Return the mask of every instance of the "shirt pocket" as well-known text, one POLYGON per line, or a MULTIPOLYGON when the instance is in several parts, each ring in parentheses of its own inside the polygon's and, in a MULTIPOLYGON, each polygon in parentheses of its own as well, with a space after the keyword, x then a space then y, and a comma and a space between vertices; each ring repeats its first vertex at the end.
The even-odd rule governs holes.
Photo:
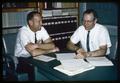
POLYGON ((94 40, 90 41, 90 47, 91 51, 94 51, 99 49, 99 42, 94 40))

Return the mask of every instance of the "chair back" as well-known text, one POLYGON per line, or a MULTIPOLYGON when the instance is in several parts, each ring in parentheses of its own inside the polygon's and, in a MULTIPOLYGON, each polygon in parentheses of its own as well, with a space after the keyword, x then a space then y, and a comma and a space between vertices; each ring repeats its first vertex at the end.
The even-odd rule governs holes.
POLYGON ((5 51, 6 54, 9 54, 7 53, 14 55, 15 46, 16 42, 17 33, 10 33, 8 34, 4 34, 2 38, 5 51))
POLYGON ((118 37, 117 32, 117 26, 115 26, 107 25, 107 28, 109 32, 112 46, 111 46, 110 50, 110 54, 108 56, 109 58, 115 60, 117 56, 117 52, 116 54, 118 45, 118 40, 117 35, 118 37))

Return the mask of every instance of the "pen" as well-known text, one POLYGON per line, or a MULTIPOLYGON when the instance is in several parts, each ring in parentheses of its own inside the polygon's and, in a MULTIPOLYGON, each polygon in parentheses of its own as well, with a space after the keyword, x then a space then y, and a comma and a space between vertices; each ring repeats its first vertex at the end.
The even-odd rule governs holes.
POLYGON ((86 58, 82 59, 86 62, 88 62, 86 58))
MULTIPOLYGON (((86 62, 88 62, 86 58, 82 59, 86 62)), ((77 52, 75 51, 76 56, 77 54, 77 52)))
MULTIPOLYGON (((82 59, 86 62, 88 62, 86 58, 82 59)), ((76 56, 77 54, 77 52, 75 51, 76 56)))

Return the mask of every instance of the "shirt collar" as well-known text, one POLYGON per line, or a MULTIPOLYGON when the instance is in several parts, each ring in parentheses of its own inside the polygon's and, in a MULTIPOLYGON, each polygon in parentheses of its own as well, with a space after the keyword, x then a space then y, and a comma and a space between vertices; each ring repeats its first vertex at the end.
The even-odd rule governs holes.
POLYGON ((34 33, 30 28, 28 24, 27 26, 27 30, 33 33, 34 33))

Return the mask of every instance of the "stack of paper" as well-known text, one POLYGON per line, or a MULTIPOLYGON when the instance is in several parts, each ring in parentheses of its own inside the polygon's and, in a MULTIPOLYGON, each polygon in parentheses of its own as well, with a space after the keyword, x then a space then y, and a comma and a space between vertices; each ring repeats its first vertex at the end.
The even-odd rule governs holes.
POLYGON ((35 59, 40 60, 46 62, 48 62, 55 59, 55 58, 49 56, 41 55, 40 56, 32 57, 35 59))
POLYGON ((75 55, 76 57, 75 53, 56 53, 57 60, 65 60, 74 59, 75 55))
POLYGON ((61 63, 62 64, 53 68, 55 69, 68 75, 68 76, 72 76, 86 71, 91 70, 95 68, 94 66, 86 62, 82 59, 71 59, 67 60, 62 60, 60 61, 61 63))
POLYGON ((110 60, 105 57, 87 57, 87 61, 91 64, 95 66, 113 66, 113 64, 110 60))

